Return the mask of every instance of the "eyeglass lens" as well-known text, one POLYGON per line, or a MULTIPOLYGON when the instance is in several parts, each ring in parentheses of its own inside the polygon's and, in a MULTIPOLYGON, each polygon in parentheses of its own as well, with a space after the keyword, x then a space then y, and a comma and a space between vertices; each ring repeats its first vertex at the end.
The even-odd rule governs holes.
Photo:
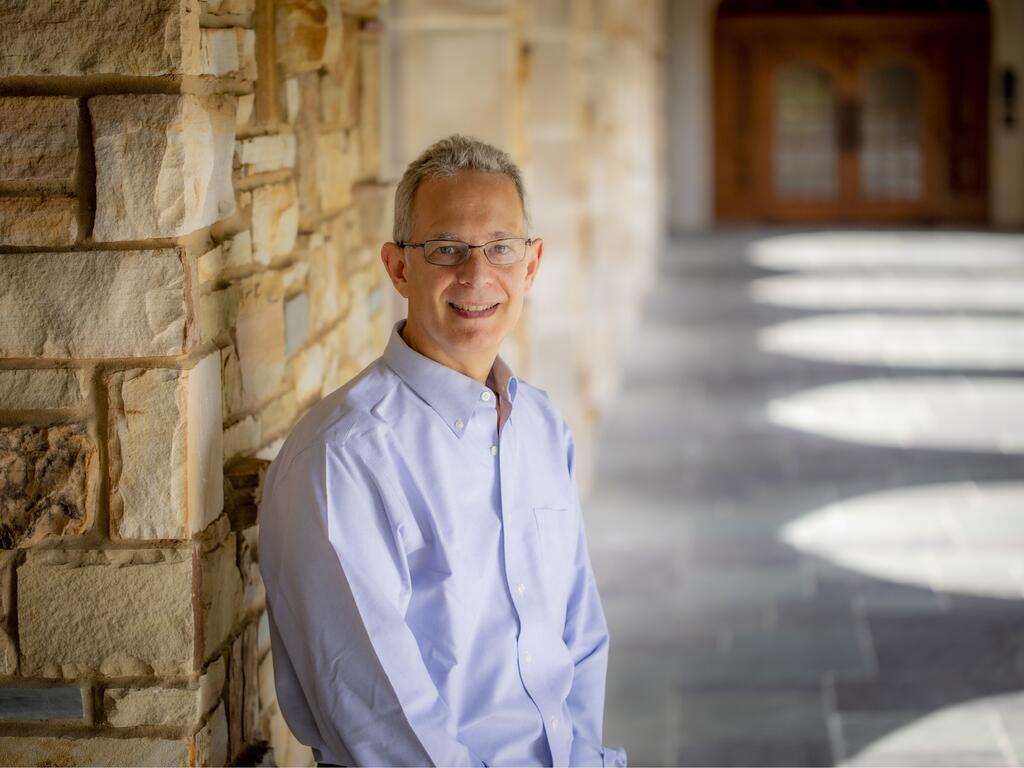
MULTIPOLYGON (((460 264, 468 258, 470 253, 470 245, 462 241, 432 240, 424 242, 424 251, 427 261, 433 264, 443 266, 454 266, 460 264)), ((513 264, 521 260, 525 254, 526 244, 525 239, 516 238, 491 241, 483 245, 484 255, 490 263, 497 266, 513 264)))

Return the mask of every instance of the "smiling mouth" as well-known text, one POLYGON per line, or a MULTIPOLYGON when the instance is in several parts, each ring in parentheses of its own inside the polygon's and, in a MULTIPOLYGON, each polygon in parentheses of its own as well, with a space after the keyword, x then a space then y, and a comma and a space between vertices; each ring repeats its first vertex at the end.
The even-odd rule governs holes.
POLYGON ((458 304, 454 302, 448 302, 448 304, 460 317, 469 318, 480 318, 487 317, 494 313, 500 303, 488 304, 458 304))

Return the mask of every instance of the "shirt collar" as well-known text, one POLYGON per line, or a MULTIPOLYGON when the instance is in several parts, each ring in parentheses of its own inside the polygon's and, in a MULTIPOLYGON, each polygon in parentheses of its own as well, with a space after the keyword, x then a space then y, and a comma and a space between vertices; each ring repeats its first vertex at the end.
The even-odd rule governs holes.
MULTIPOLYGON (((400 335, 406 320, 401 320, 394 326, 383 356, 384 361, 413 391, 433 408, 455 434, 461 437, 474 411, 482 401, 485 392, 490 393, 490 388, 461 373, 428 358, 409 347, 400 335)), ((495 387, 506 410, 511 409, 518 386, 518 381, 507 364, 497 356, 487 380, 488 385, 495 387)))

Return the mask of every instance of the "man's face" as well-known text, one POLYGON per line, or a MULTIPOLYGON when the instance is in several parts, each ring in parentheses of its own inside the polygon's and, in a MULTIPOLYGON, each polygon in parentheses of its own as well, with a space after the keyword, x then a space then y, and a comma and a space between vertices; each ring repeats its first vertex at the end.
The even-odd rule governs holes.
MULTIPOLYGON (((524 260, 509 266, 491 266, 480 248, 472 250, 468 259, 458 266, 438 266, 426 262, 423 248, 399 248, 391 243, 381 252, 397 290, 408 299, 408 319, 404 333, 407 343, 430 358, 471 375, 484 360, 488 368, 503 338, 513 329, 521 314, 525 294, 532 285, 543 247, 539 240, 529 247, 524 260)), ((502 174, 468 171, 449 177, 429 179, 420 185, 415 195, 412 243, 435 239, 460 240, 474 245, 502 238, 526 236, 524 216, 514 182, 502 174)))

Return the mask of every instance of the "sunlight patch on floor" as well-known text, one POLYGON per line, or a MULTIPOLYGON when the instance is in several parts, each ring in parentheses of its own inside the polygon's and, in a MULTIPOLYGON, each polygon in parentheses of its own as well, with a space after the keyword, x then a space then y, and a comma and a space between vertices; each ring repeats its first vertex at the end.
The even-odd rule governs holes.
POLYGON ((1015 454, 1024 452, 1024 378, 942 377, 916 377, 851 380, 802 391, 771 401, 767 407, 767 418, 776 425, 809 433, 860 444, 923 449, 953 450, 1015 454))
POLYGON ((749 249, 749 261, 756 266, 774 270, 834 270, 896 268, 939 270, 988 271, 1006 269, 1024 269, 1024 235, 959 232, 906 232, 834 231, 780 235, 764 238, 752 244, 749 249))
POLYGON ((1020 555, 1024 548, 1024 482, 1011 481, 984 483, 964 482, 913 486, 876 492, 836 502, 802 516, 783 526, 779 539, 794 548, 857 573, 939 592, 1011 599, 1024 599, 1024 562, 1020 555))
POLYGON ((758 333, 758 348, 767 352, 818 361, 900 367, 1024 371, 1024 317, 970 317, 958 315, 890 315, 874 313, 850 313, 797 319, 762 329, 758 333))

